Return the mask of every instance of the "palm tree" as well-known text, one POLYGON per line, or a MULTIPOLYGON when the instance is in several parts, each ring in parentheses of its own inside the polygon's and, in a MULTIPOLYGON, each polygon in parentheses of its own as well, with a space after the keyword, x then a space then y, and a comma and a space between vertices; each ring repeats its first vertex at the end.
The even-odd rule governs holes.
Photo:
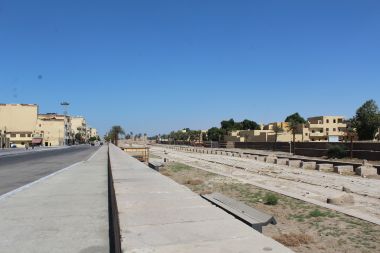
POLYGON ((118 143, 118 142, 120 135, 125 135, 125 133, 122 127, 118 125, 114 126, 113 126, 110 131, 109 134, 111 140, 117 147, 118 143))
POLYGON ((292 132, 293 138, 292 144, 293 154, 295 153, 295 140, 296 134, 298 130, 300 123, 296 121, 292 120, 290 121, 289 122, 288 127, 291 132, 292 132))
POLYGON ((276 124, 274 125, 272 130, 274 131, 275 135, 275 139, 273 149, 274 152, 276 150, 276 146, 277 142, 278 134, 284 131, 284 129, 276 124))

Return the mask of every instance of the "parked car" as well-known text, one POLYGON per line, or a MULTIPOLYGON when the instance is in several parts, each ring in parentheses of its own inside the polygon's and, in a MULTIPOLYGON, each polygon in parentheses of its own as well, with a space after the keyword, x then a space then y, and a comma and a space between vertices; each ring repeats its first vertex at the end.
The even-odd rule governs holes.
POLYGON ((10 147, 13 148, 17 148, 16 144, 11 144, 10 147))

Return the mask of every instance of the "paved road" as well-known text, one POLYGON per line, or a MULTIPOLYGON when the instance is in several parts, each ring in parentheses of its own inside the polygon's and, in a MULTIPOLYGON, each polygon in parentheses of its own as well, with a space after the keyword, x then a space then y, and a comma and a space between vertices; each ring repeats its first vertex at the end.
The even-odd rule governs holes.
POLYGON ((40 152, 34 152, 6 157, 0 157, 0 195, 6 193, 54 172, 78 162, 88 159, 99 147, 83 146, 74 146, 69 148, 40 152))

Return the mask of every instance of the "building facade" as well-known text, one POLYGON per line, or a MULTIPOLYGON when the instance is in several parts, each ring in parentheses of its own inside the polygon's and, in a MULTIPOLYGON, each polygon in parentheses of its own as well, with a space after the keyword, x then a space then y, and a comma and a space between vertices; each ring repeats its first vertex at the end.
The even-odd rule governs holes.
POLYGON ((233 131, 224 137, 224 141, 247 142, 273 142, 277 140, 279 142, 289 142, 294 140, 297 142, 339 142, 345 140, 347 133, 347 125, 345 122, 344 117, 340 116, 320 116, 308 118, 307 123, 303 124, 299 124, 294 134, 291 130, 288 122, 275 122, 265 125, 260 125, 261 130, 243 130, 233 131), (275 131, 276 128, 281 129, 280 131, 275 131))
POLYGON ((71 116, 71 128, 74 135, 77 141, 79 141, 78 137, 80 136, 82 139, 81 141, 85 142, 88 140, 89 136, 89 132, 87 128, 87 124, 85 118, 82 116, 71 116))
POLYGON ((39 144, 43 146, 60 146, 73 143, 72 142, 73 137, 72 134, 70 118, 64 115, 53 113, 49 113, 47 114, 39 114, 37 123, 36 132, 34 136, 33 142, 37 145, 39 144))
POLYGON ((0 129, 5 137, 9 139, 9 145, 15 145, 18 147, 22 147, 32 145, 33 134, 35 133, 37 122, 38 109, 38 105, 34 104, 0 104, 0 129))
POLYGON ((310 141, 332 142, 336 142, 343 141, 346 135, 347 128, 347 124, 346 124, 343 116, 318 116, 316 117, 311 117, 307 119, 307 126, 309 130, 309 135, 310 141))

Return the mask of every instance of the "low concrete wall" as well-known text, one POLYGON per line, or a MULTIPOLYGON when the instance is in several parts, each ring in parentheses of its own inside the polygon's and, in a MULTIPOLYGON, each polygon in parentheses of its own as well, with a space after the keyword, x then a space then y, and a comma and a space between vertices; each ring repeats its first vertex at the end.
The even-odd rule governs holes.
MULTIPOLYGON (((349 157, 349 151, 351 147, 350 143, 341 142, 337 143, 319 142, 296 142, 295 144, 294 151, 295 155, 299 155, 315 157, 319 157, 326 156, 328 150, 331 145, 338 145, 343 147, 347 149, 347 154, 349 157)), ((380 159, 380 142, 353 142, 353 157, 355 158, 371 160, 375 161, 380 159)), ((285 152, 289 152, 290 148, 290 144, 287 142, 278 142, 275 144, 272 142, 235 142, 234 145, 235 148, 249 149, 268 150, 273 150, 285 152)))
POLYGON ((268 251, 276 253, 286 253, 293 252, 274 240, 263 235, 200 197, 189 189, 160 174, 134 159, 114 146, 110 146, 110 157, 116 198, 118 205, 118 209, 120 224, 122 252, 129 252, 211 252, 263 252, 268 251))

